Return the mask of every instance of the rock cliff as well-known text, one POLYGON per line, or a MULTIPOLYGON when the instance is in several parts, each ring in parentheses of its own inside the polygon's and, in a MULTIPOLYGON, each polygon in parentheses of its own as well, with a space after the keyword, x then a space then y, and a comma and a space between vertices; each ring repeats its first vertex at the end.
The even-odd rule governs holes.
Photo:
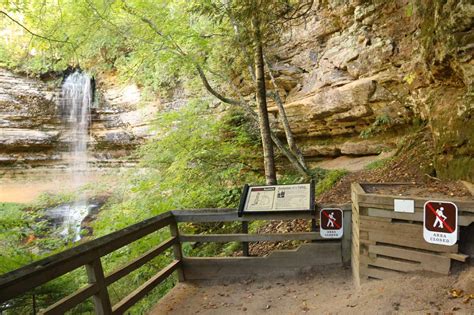
MULTIPOLYGON (((307 157, 373 154, 393 145, 399 135, 406 133, 415 124, 426 123, 432 134, 435 145, 434 162, 439 176, 474 180, 474 120, 473 116, 474 44, 474 4, 468 0, 428 1, 409 0, 381 1, 354 0, 350 1, 327 0, 315 2, 313 13, 304 24, 293 28, 287 35, 286 44, 274 49, 275 59, 271 65, 279 91, 285 98, 285 105, 293 130, 307 157)), ((268 110, 273 113, 275 123, 278 128, 277 109, 274 105, 268 110)))
MULTIPOLYGON (((474 47, 474 5, 468 0, 427 1, 413 0, 382 1, 378 0, 315 0, 312 13, 303 24, 295 26, 284 35, 283 45, 273 48, 269 55, 278 90, 283 98, 292 129, 307 158, 372 155, 393 148, 402 135, 414 130, 416 125, 425 125, 432 135, 435 144, 434 165, 439 176, 474 180, 474 121, 473 117, 474 47)), ((64 140, 64 131, 57 114, 59 80, 43 82, 0 70, 0 164, 5 165, 64 165, 67 144, 64 140)), ((113 77, 97 77, 98 101, 93 113, 90 135, 91 162, 98 165, 124 163, 134 147, 149 135, 147 119, 157 108, 155 103, 143 106, 138 86, 117 84, 113 77)), ((276 106, 270 102, 269 109, 274 126, 283 136, 276 106)), ((182 99, 176 99, 174 103, 182 103, 182 99)), ((268 86, 274 88, 269 79, 268 86)))
MULTIPOLYGON (((24 168, 44 166, 45 167, 62 168, 67 165, 68 153, 67 131, 60 117, 59 103, 61 94, 60 89, 61 79, 45 81, 30 78, 0 69, 0 166, 8 168, 24 168)), ((141 92, 135 84, 123 85, 115 83, 113 76, 98 81, 97 90, 97 99, 91 111, 91 121, 88 146, 90 154, 90 164, 97 166, 122 165, 133 161, 130 157, 132 150, 149 135, 148 124, 157 108, 156 103, 144 103, 141 98, 141 92)))

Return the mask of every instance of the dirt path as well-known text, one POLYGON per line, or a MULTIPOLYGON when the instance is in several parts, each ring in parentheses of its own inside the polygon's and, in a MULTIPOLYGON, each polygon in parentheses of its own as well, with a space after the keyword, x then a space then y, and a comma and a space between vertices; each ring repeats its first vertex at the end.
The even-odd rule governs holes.
POLYGON ((363 284, 360 290, 355 290, 352 284, 350 270, 338 268, 334 269, 328 268, 297 279, 285 279, 231 282, 222 284, 214 284, 209 282, 183 283, 174 288, 150 313, 154 315, 163 314, 175 315, 198 314, 214 315, 223 314, 282 314, 364 314, 387 313, 413 313, 424 314, 437 312, 446 313, 474 314, 474 300, 470 299, 465 303, 466 297, 453 299, 447 291, 453 289, 474 290, 474 265, 461 272, 447 277, 430 274, 422 275, 404 275, 397 279, 383 280, 373 280, 363 284))
POLYGON ((324 160, 320 162, 315 163, 312 166, 330 170, 339 169, 344 169, 350 172, 360 171, 364 169, 370 164, 376 161, 384 160, 393 156, 395 152, 391 151, 392 152, 385 152, 378 155, 363 156, 357 157, 341 156, 336 158, 324 160))

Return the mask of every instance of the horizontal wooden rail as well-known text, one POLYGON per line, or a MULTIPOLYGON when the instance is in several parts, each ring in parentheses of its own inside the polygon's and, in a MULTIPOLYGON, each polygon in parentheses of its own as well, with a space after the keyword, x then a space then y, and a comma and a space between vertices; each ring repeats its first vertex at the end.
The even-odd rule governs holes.
MULTIPOLYGON (((358 196, 360 206, 367 207, 381 208, 385 205, 389 209, 393 209, 394 204, 393 203, 393 199, 407 199, 414 200, 415 209, 418 209, 418 211, 422 211, 425 203, 431 199, 425 197, 409 196, 385 195, 379 194, 375 194, 363 193, 358 196)), ((446 198, 440 198, 454 203, 457 205, 459 212, 467 212, 474 213, 474 202, 471 200, 467 200, 452 198, 446 198)))
MULTIPOLYGON (((245 222, 261 220, 267 221, 272 220, 289 220, 302 219, 311 220, 318 216, 309 212, 279 212, 260 214, 255 214, 239 217, 235 208, 226 208, 222 209, 213 209, 175 210, 171 211, 174 217, 176 222, 198 223, 215 222, 245 222)), ((318 204, 317 209, 326 208, 340 208, 344 211, 351 211, 351 207, 350 204, 318 204)))
POLYGON ((174 271, 178 268, 181 262, 176 260, 175 260, 165 268, 143 284, 114 306, 112 310, 113 314, 122 314, 128 309, 132 306, 150 291, 157 285, 163 281, 174 271))
POLYGON ((118 269, 114 271, 105 277, 105 281, 107 285, 109 285, 132 272, 160 254, 170 247, 179 241, 176 237, 173 237, 161 243, 161 244, 135 259, 125 266, 118 269))
POLYGON ((113 251, 166 226, 173 222, 173 217, 171 213, 167 212, 118 231, 80 245, 65 251, 38 261, 26 266, 5 274, 0 277, 0 303, 5 301, 31 289, 41 285, 69 272, 87 264, 95 259, 108 254, 113 251))
MULTIPOLYGON (((272 242, 289 240, 318 241, 323 240, 317 232, 286 233, 272 234, 204 234, 198 235, 180 234, 177 222, 246 222, 258 220, 273 220, 316 219, 315 214, 307 213, 273 213, 238 217, 236 209, 199 209, 197 210, 179 210, 167 212, 115 232, 64 251, 0 276, 0 303, 5 302, 59 277, 80 267, 86 266, 89 283, 76 291, 58 301, 41 312, 45 314, 53 314, 64 313, 89 298, 93 299, 96 313, 103 314, 122 314, 126 311, 156 286, 168 278, 173 272, 177 271, 179 281, 183 281, 185 277, 184 268, 184 261, 193 262, 182 255, 181 242, 255 242, 268 241, 272 242), (115 305, 111 306, 107 287, 150 261, 172 247, 175 260, 128 295, 115 305), (169 227, 171 236, 155 247, 105 276, 102 268, 101 257, 165 227, 169 227)), ((312 248, 317 248, 328 250, 334 254, 331 261, 338 261, 337 257, 341 247, 333 242, 310 243, 305 250, 295 251, 294 255, 302 255, 307 252, 312 253, 312 248)), ((265 262, 266 260, 254 260, 248 262, 265 262)), ((351 209, 346 206, 341 207, 345 211, 351 209)), ((246 261, 237 259, 240 264, 246 261)), ((287 255, 293 255, 292 251, 287 255)))
POLYGON ((277 233, 255 234, 207 234, 197 235, 181 234, 179 237, 180 242, 216 242, 220 243, 233 242, 256 242, 267 241, 272 242, 292 240, 305 240, 309 241, 314 240, 328 240, 322 238, 318 232, 302 232, 300 233, 277 233))
POLYGON ((172 212, 175 218, 176 222, 202 223, 209 222, 243 222, 261 220, 283 220, 306 219, 311 219, 315 217, 310 213, 297 212, 293 213, 283 213, 257 214, 253 214, 250 216, 239 217, 236 209, 219 209, 219 211, 214 211, 217 209, 199 209, 199 211, 195 210, 177 210, 172 212))
POLYGON ((64 313, 82 302, 95 294, 97 294, 100 288, 95 284, 90 284, 86 286, 73 293, 58 301, 54 304, 49 307, 41 312, 44 314, 60 314, 64 313))

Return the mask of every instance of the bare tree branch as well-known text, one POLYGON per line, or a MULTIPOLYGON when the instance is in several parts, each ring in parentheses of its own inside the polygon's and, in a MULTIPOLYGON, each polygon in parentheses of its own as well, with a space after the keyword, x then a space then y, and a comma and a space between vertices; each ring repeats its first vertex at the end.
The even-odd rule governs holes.
POLYGON ((0 14, 2 14, 12 21, 13 22, 18 25, 30 34, 34 36, 48 41, 62 43, 70 43, 66 40, 60 40, 43 36, 32 31, 24 25, 12 17, 6 12, 2 10, 0 10, 0 14))

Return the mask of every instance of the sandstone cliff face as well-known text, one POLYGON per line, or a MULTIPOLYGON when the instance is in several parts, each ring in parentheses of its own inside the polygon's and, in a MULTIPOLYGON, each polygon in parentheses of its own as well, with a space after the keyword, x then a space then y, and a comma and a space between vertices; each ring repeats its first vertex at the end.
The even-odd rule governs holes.
MULTIPOLYGON (((61 79, 44 82, 19 75, 0 69, 0 166, 8 168, 25 168, 42 166, 57 168, 66 168, 68 157, 68 142, 67 131, 60 116, 59 105, 61 79)), ((143 104, 140 90, 134 85, 121 85, 114 82, 113 78, 106 78, 99 80, 97 92, 98 98, 91 112, 91 121, 88 146, 90 154, 90 163, 97 166, 120 165, 130 162, 130 153, 149 135, 148 124, 156 111, 156 107, 154 103, 143 104)))
MULTIPOLYGON (((474 44, 474 6, 471 1, 460 0, 436 1, 399 0, 395 1, 348 1, 328 0, 315 3, 314 14, 302 25, 291 30, 287 44, 274 50, 277 56, 273 68, 279 89, 285 98, 285 105, 293 131, 303 147, 304 154, 309 157, 316 156, 358 155, 373 154, 389 146, 417 120, 425 120, 432 132, 436 148, 434 162, 439 175, 447 177, 474 180, 474 120, 473 116, 474 44), (370 140, 362 140, 360 135, 364 136, 370 140)), ((278 127, 276 107, 270 107, 275 123, 278 127)))
MULTIPOLYGON (((342 155, 372 155, 393 148, 399 137, 409 131, 416 122, 426 123, 435 141, 434 163, 439 176, 474 180, 474 121, 473 117, 474 49, 474 5, 468 0, 427 1, 413 0, 384 1, 380 0, 315 0, 313 13, 304 24, 293 28, 286 36, 284 45, 273 49, 272 71, 284 101, 292 129, 307 158, 336 157, 342 155)), ((60 166, 65 164, 67 146, 64 129, 58 116, 59 81, 46 83, 16 75, 0 69, 0 164, 34 166, 46 164, 60 166)), ((91 153, 91 162, 100 165, 123 163, 132 150, 149 135, 147 120, 143 117, 152 118, 157 107, 154 103, 142 106, 140 90, 135 86, 115 83, 114 77, 97 78, 99 100, 93 112, 89 146, 91 153)), ((269 108, 275 126, 283 136, 275 106, 270 101, 269 108)), ((177 93, 167 107, 172 108, 179 107, 187 98, 177 93)))

